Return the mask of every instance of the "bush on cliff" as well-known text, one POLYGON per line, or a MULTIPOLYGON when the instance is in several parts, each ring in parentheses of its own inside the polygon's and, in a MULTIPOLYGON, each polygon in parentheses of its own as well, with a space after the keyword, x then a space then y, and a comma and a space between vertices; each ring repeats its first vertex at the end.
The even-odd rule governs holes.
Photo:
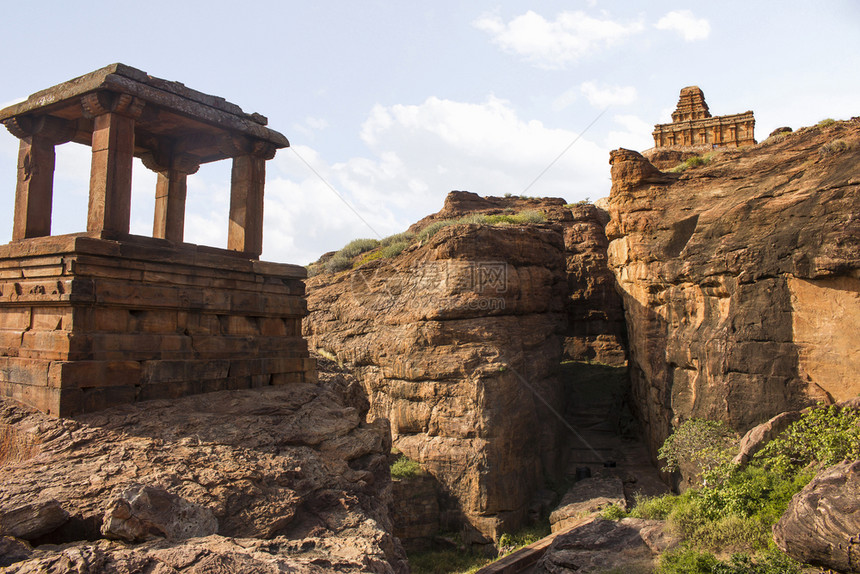
POLYGON ((667 472, 683 471, 685 475, 691 476, 693 482, 699 484, 720 482, 730 470, 729 465, 734 454, 740 437, 725 422, 691 418, 678 427, 672 435, 668 437, 658 452, 659 458, 667 462, 663 470, 667 472))
POLYGON ((390 471, 392 479, 409 479, 421 475, 423 472, 418 462, 411 459, 405 455, 401 455, 390 467, 390 471))

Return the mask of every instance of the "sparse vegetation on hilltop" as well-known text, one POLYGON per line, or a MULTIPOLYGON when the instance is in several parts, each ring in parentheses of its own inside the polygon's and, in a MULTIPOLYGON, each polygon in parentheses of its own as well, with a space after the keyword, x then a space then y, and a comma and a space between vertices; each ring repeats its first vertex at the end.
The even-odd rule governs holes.
POLYGON ((545 222, 547 217, 539 210, 524 210, 519 212, 494 214, 473 213, 460 218, 435 221, 426 226, 417 234, 408 231, 392 235, 381 240, 371 239, 359 239, 353 240, 322 263, 318 262, 307 266, 309 276, 315 275, 323 269, 329 273, 336 273, 358 267, 374 260, 396 257, 414 243, 424 243, 440 230, 451 225, 472 224, 497 226, 502 225, 516 225, 545 222), (366 254, 361 259, 355 260, 361 254, 366 254))

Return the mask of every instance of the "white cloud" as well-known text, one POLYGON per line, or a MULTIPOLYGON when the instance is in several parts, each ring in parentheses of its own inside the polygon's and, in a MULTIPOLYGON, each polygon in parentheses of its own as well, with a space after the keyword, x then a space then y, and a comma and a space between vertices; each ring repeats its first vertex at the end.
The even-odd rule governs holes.
POLYGON ((552 109, 557 112, 567 108, 577 101, 580 91, 578 88, 570 88, 554 99, 552 103, 552 109))
POLYGON ((604 108, 609 106, 628 105, 634 102, 637 97, 637 92, 635 88, 631 86, 602 86, 592 81, 582 83, 580 90, 592 105, 599 108, 604 108))
POLYGON ((329 125, 328 121, 323 118, 307 117, 305 120, 306 125, 312 129, 317 130, 321 130, 326 129, 329 125))
POLYGON ((620 147, 641 151, 653 147, 653 138, 652 134, 653 126, 634 115, 615 115, 612 120, 621 128, 608 131, 606 139, 606 144, 609 149, 616 149, 620 147))
POLYGON ((687 42, 706 39, 710 33, 710 25, 707 19, 701 18, 696 18, 691 11, 687 10, 670 11, 665 15, 656 23, 655 27, 662 30, 674 31, 680 34, 687 42))
MULTIPOLYGON (((547 128, 540 122, 521 119, 507 101, 492 97, 481 103, 465 103, 431 97, 418 105, 375 106, 362 126, 361 136, 368 146, 369 155, 330 165, 310 147, 296 146, 295 150, 318 172, 325 183, 305 166, 291 150, 282 150, 271 164, 266 192, 264 259, 305 263, 317 258, 324 251, 335 250, 356 237, 374 237, 374 230, 383 236, 405 230, 411 223, 441 208, 445 194, 454 189, 473 191, 482 195, 519 194, 577 136, 573 131, 547 128), (330 183, 358 212, 360 219, 325 184, 330 183)), ((609 185, 606 175, 607 149, 582 138, 528 191, 528 195, 563 197, 570 201, 607 194, 609 185)))
POLYGON ((628 37, 642 31, 644 27, 641 22, 622 23, 606 18, 594 18, 581 11, 559 13, 553 22, 532 11, 528 11, 506 23, 496 14, 485 14, 472 23, 475 27, 491 34, 493 42, 506 52, 519 55, 542 69, 561 69, 599 50, 619 43, 628 37))

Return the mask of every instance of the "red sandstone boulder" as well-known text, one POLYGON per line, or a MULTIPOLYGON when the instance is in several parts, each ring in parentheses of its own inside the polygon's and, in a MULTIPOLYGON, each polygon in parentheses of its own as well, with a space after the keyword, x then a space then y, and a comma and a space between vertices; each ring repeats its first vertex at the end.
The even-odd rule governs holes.
POLYGON ((558 535, 534 568, 534 574, 585 574, 611 571, 636 572, 651 572, 656 566, 659 555, 680 543, 677 538, 667 533, 665 521, 626 518, 616 522, 596 517, 587 522, 558 535))
POLYGON ((346 402, 357 386, 345 373, 320 373, 321 385, 299 383, 251 390, 216 392, 167 401, 151 401, 118 407, 72 419, 55 419, 12 403, 0 401, 0 425, 16 429, 15 437, 38 436, 38 446, 27 459, 0 460, 0 517, 8 517, 41 495, 53 498, 66 519, 48 532, 29 531, 37 546, 28 559, 9 565, 9 572, 91 572, 188 571, 274 572, 294 568, 302 571, 401 572, 408 570, 400 545, 391 533, 388 509, 391 495, 387 455, 391 444, 386 423, 365 423, 360 402, 355 407, 346 402), (135 545, 98 539, 103 528, 107 536, 135 540, 156 537, 160 539, 135 545))
POLYGON ((107 538, 123 540, 130 542, 139 542, 157 537, 161 537, 174 540, 207 536, 218 531, 218 523, 211 511, 205 507, 191 503, 161 488, 141 485, 132 485, 115 500, 109 503, 102 524, 101 531, 107 538))
POLYGON ((860 572, 860 461, 846 461, 821 471, 800 493, 793 497, 786 512, 773 528, 774 539, 779 548, 796 560, 846 573, 860 572))
POLYGON ((613 276, 606 265, 605 213, 589 204, 571 206, 558 199, 480 197, 473 193, 458 191, 449 193, 442 210, 411 226, 415 232, 436 221, 455 220, 471 214, 502 215, 531 210, 543 213, 547 223, 499 226, 464 224, 446 227, 422 244, 414 243, 394 259, 375 259, 349 272, 317 275, 308 281, 309 316, 303 328, 311 346, 330 352, 351 365, 366 387, 371 404, 371 418, 390 419, 395 445, 432 474, 455 505, 442 510, 452 516, 459 512, 483 542, 523 523, 544 476, 558 471, 558 421, 546 405, 561 405, 561 389, 553 373, 562 357, 619 364, 625 363, 623 312, 613 276))

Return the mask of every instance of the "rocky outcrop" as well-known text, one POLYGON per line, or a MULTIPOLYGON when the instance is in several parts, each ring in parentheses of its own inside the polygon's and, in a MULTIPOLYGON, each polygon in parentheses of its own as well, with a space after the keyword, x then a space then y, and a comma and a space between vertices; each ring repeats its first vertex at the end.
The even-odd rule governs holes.
POLYGON ((533 570, 534 574, 560 574, 579 573, 584 574, 619 570, 625 572, 651 572, 657 565, 657 559, 661 553, 677 545, 679 540, 667 532, 666 523, 662 521, 626 518, 616 522, 598 517, 594 517, 584 523, 557 536, 533 570))
POLYGON ((546 215, 547 221, 561 226, 564 240, 567 286, 568 291, 566 300, 567 324, 564 336, 564 359, 592 361, 614 365, 626 365, 626 330, 622 303, 615 286, 615 278, 608 266, 607 257, 608 242, 604 230, 609 218, 605 210, 589 203, 565 204, 564 200, 556 198, 504 197, 481 197, 474 193, 462 191, 452 191, 446 198, 442 210, 423 219, 409 228, 416 233, 434 221, 455 220, 471 214, 495 215, 526 211, 538 211, 546 215))
POLYGON ((335 354, 339 360, 349 363, 365 384, 371 403, 371 417, 390 419, 394 444, 437 478, 444 492, 442 514, 448 518, 451 502, 484 541, 524 522, 531 497, 542 485, 544 475, 558 472, 557 430, 559 423, 550 405, 563 412, 561 391, 555 373, 561 358, 625 364, 623 309, 606 261, 605 212, 590 204, 566 205, 562 199, 480 197, 472 192, 450 192, 441 210, 410 227, 413 234, 438 221, 456 221, 471 215, 503 216, 528 211, 541 211, 546 222, 503 226, 467 223, 445 227, 423 243, 415 242, 394 259, 365 258, 365 263, 346 273, 317 275, 308 281, 309 316, 303 328, 311 346, 335 354))
POLYGON ((224 571, 275 572, 288 567, 324 571, 336 563, 345 571, 399 572, 407 570, 401 547, 391 533, 388 509, 391 494, 387 455, 391 444, 385 422, 366 423, 361 403, 348 404, 358 385, 342 373, 322 373, 320 385, 299 383, 251 390, 224 391, 167 401, 148 401, 69 419, 54 419, 12 403, 0 403, 0 426, 34 447, 27 458, 19 456, 0 461, 0 530, 36 545, 29 558, 10 566, 10 572, 180 571, 185 572, 224 571), (103 535, 141 544, 99 540, 103 535), (29 505, 30 521, 16 519, 29 505), (62 513, 39 511, 58 506, 62 513))
POLYGON ((309 317, 304 328, 311 346, 332 353, 352 366, 368 391, 371 419, 388 419, 396 447, 436 478, 477 540, 486 540, 524 522, 531 496, 542 485, 544 476, 557 471, 558 422, 547 405, 560 404, 560 388, 554 373, 561 358, 561 342, 565 321, 565 258, 562 231, 554 225, 513 225, 501 227, 472 224, 444 227, 422 245, 415 244, 394 259, 372 261, 354 271, 313 277, 308 284, 309 317))
POLYGON ((622 480, 615 476, 603 476, 583 479, 572 486, 564 496, 556 509, 551 513, 549 518, 552 532, 560 531, 570 527, 585 516, 598 512, 613 505, 626 510, 627 504, 622 480))
POLYGON ((860 211, 860 120, 799 130, 773 143, 715 153, 707 164, 676 174, 662 173, 635 151, 617 150, 611 154, 613 186, 610 198, 609 259, 623 294, 628 328, 634 401, 654 453, 680 421, 693 417, 723 420, 741 433, 781 412, 800 409, 818 401, 833 402, 857 395, 860 387, 856 373, 860 367, 860 211))
POLYGON ((860 506, 857 501, 860 490, 860 461, 846 461, 821 471, 800 493, 793 497, 786 512, 773 529, 774 539, 780 549, 796 560, 846 573, 860 572, 860 506))

